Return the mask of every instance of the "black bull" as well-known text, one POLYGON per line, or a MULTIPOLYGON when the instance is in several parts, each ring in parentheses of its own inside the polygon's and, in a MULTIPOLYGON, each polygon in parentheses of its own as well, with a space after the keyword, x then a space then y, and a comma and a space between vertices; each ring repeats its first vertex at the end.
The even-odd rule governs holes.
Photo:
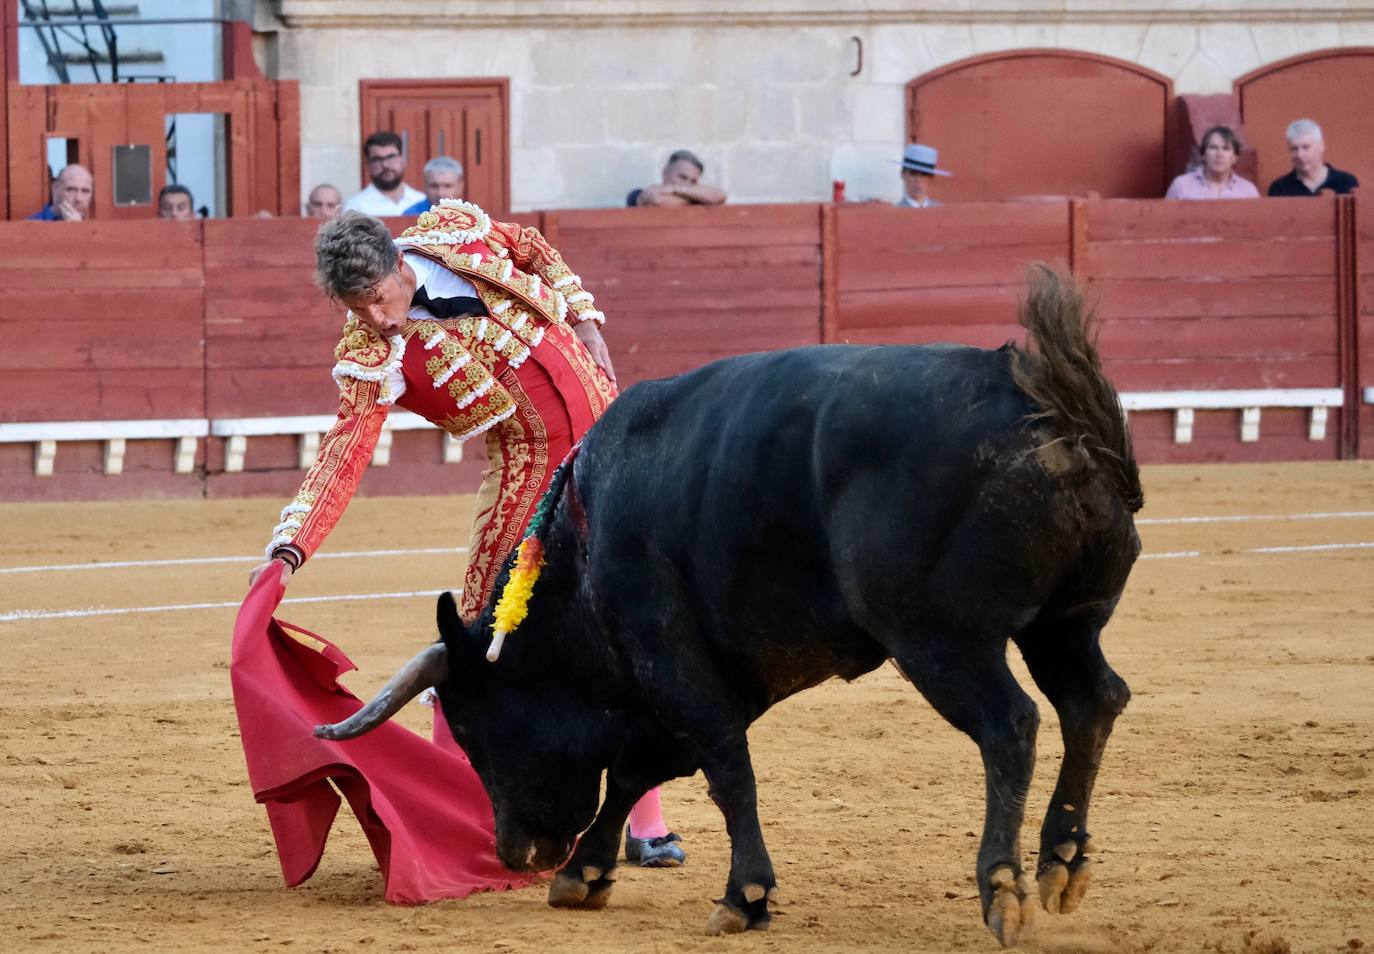
POLYGON ((1032 912, 1018 844, 1038 725, 1037 707, 1012 677, 1004 655, 1009 637, 1061 719, 1065 755, 1041 833, 1037 878, 1042 904, 1052 912, 1076 908, 1089 882, 1088 803, 1108 735, 1130 692, 1100 652, 1099 641, 1140 548, 1131 514, 1142 505, 1139 478, 1116 394, 1103 376, 1077 293, 1042 268, 1020 313, 1034 348, 826 346, 729 358, 681 376, 631 387, 587 434, 579 455, 555 480, 557 503, 545 531, 546 562, 523 625, 510 636, 496 664, 486 662, 493 609, 465 630, 447 593, 439 603, 440 641, 420 654, 358 716, 316 731, 330 738, 354 737, 387 717, 426 686, 435 685, 454 733, 492 797, 499 857, 514 870, 547 869, 568 859, 550 887, 551 905, 601 908, 610 897, 622 831, 632 804, 652 786, 701 769, 724 816, 732 848, 729 882, 707 925, 715 933, 767 927, 776 881, 760 828, 746 731, 773 703, 836 676, 851 680, 891 659, 938 711, 979 745, 986 773, 986 816, 975 869, 986 923, 1005 945, 1014 942, 1032 912))

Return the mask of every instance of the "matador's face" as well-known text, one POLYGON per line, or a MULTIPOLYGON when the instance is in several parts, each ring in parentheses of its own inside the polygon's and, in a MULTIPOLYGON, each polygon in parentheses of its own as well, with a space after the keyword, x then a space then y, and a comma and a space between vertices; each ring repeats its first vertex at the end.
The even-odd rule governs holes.
POLYGON ((379 334, 390 337, 399 333, 405 325, 416 286, 416 275, 398 253, 397 268, 376 284, 354 295, 344 296, 341 300, 353 314, 379 334))

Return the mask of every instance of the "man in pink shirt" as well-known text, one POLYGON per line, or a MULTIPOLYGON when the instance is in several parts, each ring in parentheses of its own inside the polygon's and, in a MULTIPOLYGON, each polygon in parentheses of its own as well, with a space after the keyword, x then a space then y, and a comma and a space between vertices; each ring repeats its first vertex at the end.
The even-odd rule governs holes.
POLYGON ((1203 135, 1199 149, 1201 163, 1195 168, 1175 178, 1169 187, 1164 198, 1192 200, 1213 199, 1246 199, 1259 198, 1257 187, 1251 182, 1235 174, 1233 170, 1242 149, 1238 136, 1228 126, 1220 125, 1208 129, 1203 135))

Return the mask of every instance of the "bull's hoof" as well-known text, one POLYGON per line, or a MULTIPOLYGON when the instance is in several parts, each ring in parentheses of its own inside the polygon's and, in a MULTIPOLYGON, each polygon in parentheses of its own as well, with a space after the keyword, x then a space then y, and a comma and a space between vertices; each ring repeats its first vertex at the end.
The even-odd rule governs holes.
POLYGON ((596 867, 587 866, 582 869, 583 878, 574 877, 565 870, 557 873, 549 886, 548 903, 552 907, 596 910, 603 908, 609 903, 614 883, 619 874, 614 868, 602 874, 596 867))
POLYGON ((1048 855, 1043 850, 1037 876, 1040 899, 1043 907, 1050 913, 1070 913, 1079 906, 1092 880, 1092 861, 1087 856, 1093 849, 1093 842, 1085 835, 1068 838, 1054 845, 1053 853, 1048 855))
POLYGON ((708 918, 706 929, 708 935, 717 935, 741 933, 749 929, 750 925, 748 917, 738 909, 723 902, 718 902, 708 918))
POLYGON ((751 884, 744 885, 742 892, 744 904, 738 906, 723 899, 717 902, 707 922, 706 932, 710 935, 742 933, 747 930, 768 930, 771 923, 770 905, 776 907, 778 903, 777 887, 766 889, 760 884, 751 884))
POLYGON ((1004 866, 994 870, 989 878, 989 885, 992 891, 991 899, 985 911, 985 923, 1005 948, 1011 946, 1028 933, 1034 909, 1029 894, 1017 880, 1012 869, 1004 866))
POLYGON ((1071 913, 1079 906, 1092 880, 1092 860, 1082 856, 1072 867, 1057 858, 1042 869, 1037 877, 1040 899, 1045 910, 1051 913, 1071 913))

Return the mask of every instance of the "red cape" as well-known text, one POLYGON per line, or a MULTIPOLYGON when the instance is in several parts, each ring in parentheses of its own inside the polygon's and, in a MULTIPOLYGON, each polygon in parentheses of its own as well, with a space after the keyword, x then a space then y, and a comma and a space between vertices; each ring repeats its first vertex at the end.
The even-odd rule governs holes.
POLYGON ((496 858, 491 804, 477 775, 456 747, 448 751, 391 721, 351 742, 326 741, 312 735, 315 725, 340 721, 360 709, 362 702, 336 680, 355 667, 338 647, 316 635, 272 617, 285 591, 276 573, 263 573, 245 598, 235 622, 231 668, 233 694, 249 776, 256 800, 265 805, 287 885, 296 886, 309 878, 318 867, 342 792, 366 834, 384 878, 386 901, 407 905, 523 886, 536 878, 506 870, 496 858))

